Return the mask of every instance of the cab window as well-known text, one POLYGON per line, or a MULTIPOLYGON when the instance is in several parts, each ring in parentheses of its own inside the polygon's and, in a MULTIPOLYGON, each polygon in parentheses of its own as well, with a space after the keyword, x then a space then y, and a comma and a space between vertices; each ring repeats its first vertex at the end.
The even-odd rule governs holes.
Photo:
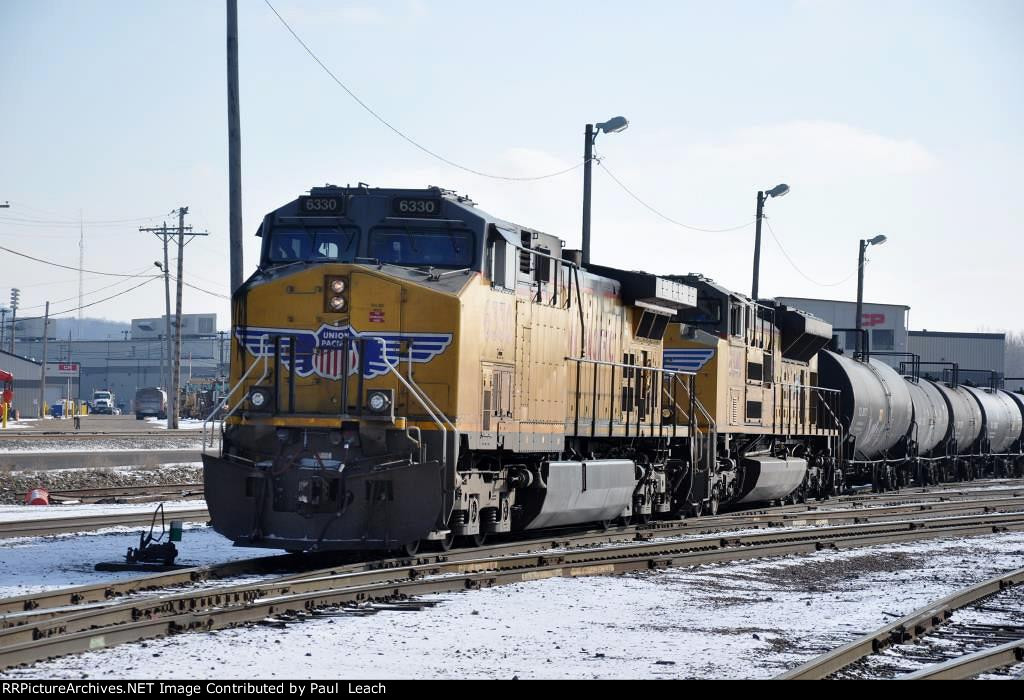
POLYGON ((388 228, 374 228, 369 237, 368 255, 382 262, 400 265, 423 265, 437 267, 466 268, 473 266, 474 256, 474 236, 471 231, 463 229, 423 228, 388 228))
POLYGON ((274 263, 305 261, 351 262, 356 256, 357 229, 349 227, 278 227, 273 229, 269 244, 268 260, 274 263))

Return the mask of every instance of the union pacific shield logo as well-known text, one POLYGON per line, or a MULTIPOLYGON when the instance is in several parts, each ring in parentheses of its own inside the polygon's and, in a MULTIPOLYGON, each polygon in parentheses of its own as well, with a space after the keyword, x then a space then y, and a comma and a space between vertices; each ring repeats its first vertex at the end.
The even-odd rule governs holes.
POLYGON ((274 357, 275 340, 279 338, 281 362, 288 368, 293 338, 295 345, 295 375, 302 377, 313 375, 331 379, 358 374, 361 365, 366 380, 388 373, 388 362, 392 365, 407 361, 410 355, 413 362, 425 364, 444 351, 452 342, 452 333, 438 333, 358 332, 350 326, 331 326, 324 323, 317 331, 260 327, 235 327, 235 337, 253 358, 274 357), (345 338, 350 338, 348 363, 344 360, 345 338), (403 343, 407 346, 409 355, 402 352, 403 343), (360 355, 361 345, 366 356, 360 355))
POLYGON ((664 367, 669 371, 694 373, 700 370, 715 354, 715 349, 711 348, 664 348, 664 367))

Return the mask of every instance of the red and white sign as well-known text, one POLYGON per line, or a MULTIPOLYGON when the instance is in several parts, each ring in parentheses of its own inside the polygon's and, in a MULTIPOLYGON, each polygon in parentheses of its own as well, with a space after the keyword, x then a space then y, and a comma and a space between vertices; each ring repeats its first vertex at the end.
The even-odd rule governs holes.
POLYGON ((885 323, 885 314, 879 313, 862 313, 862 327, 867 328, 881 325, 885 323))
POLYGON ((385 314, 383 309, 370 309, 368 319, 372 323, 383 323, 385 320, 385 314))
POLYGON ((80 367, 79 363, 57 363, 51 362, 47 364, 47 377, 65 377, 78 378, 80 373, 80 367))

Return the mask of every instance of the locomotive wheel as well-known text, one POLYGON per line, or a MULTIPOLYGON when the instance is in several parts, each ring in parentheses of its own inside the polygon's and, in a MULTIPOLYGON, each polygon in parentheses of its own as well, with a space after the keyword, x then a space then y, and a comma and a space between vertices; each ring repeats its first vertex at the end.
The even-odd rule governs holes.
POLYGON ((634 524, 645 525, 649 523, 651 519, 651 514, 643 513, 637 513, 632 516, 632 520, 634 524))
POLYGON ((445 552, 449 551, 453 545, 455 540, 455 536, 450 530, 449 533, 445 538, 438 540, 430 540, 432 548, 438 551, 445 552))
POLYGON ((688 504, 686 511, 686 516, 694 518, 700 518, 703 508, 703 504, 699 501, 697 502, 688 504))
POLYGON ((413 557, 419 552, 421 544, 421 540, 417 539, 399 548, 399 554, 406 556, 413 557))
POLYGON ((479 547, 484 545, 487 540, 487 533, 479 533, 460 537, 461 542, 461 546, 470 547, 479 547))

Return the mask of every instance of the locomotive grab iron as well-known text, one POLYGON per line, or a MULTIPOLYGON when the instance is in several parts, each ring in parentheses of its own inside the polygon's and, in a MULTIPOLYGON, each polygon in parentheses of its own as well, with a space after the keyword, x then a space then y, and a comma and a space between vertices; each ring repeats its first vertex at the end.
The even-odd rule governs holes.
POLYGON ((580 255, 554 236, 489 216, 467 198, 436 187, 419 190, 326 186, 296 199, 263 217, 260 267, 233 296, 231 377, 219 455, 204 454, 205 492, 214 528, 239 545, 299 550, 449 547, 457 536, 479 544, 487 535, 583 523, 717 512, 720 505, 828 496, 842 489, 846 480, 867 478, 882 486, 987 468, 1020 472, 1024 397, 903 377, 873 358, 846 358, 825 350, 832 338, 829 324, 773 301, 757 303, 694 273, 662 276, 580 263, 580 255))

